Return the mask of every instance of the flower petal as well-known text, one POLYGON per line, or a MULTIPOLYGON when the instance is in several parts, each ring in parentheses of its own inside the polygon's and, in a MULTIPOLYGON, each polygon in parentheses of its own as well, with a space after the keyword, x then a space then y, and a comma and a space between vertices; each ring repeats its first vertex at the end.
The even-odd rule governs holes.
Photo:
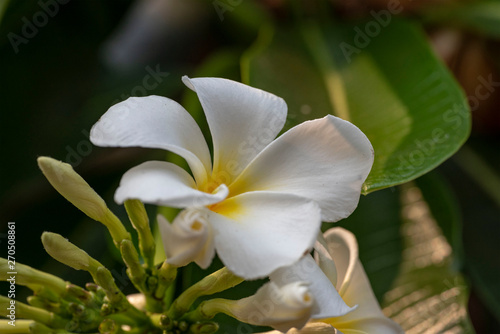
MULTIPOLYGON (((287 334, 341 334, 334 328, 330 325, 325 323, 319 322, 308 322, 305 327, 299 330, 300 329, 292 329, 287 332, 287 334)), ((271 331, 263 333, 259 333, 262 334, 282 334, 282 332, 278 331, 274 330, 276 331, 271 331)))
POLYGON ((279 267, 291 265, 313 246, 320 224, 320 210, 315 202, 295 195, 263 192, 252 192, 229 198, 222 202, 211 207, 209 219, 214 231, 216 250, 223 263, 235 274, 246 279, 255 279, 267 276, 279 267))
POLYGON ((206 218, 206 212, 197 208, 188 208, 179 213, 171 225, 162 215, 158 215, 158 222, 168 263, 179 267, 184 266, 192 262, 196 262, 201 268, 206 269, 210 265, 215 254, 212 229, 206 218))
POLYGON ((128 199, 138 199, 145 203, 179 208, 203 206, 213 204, 224 200, 228 194, 228 190, 225 185, 221 185, 215 192, 211 194, 200 191, 196 189, 196 185, 192 177, 184 170, 180 167, 171 163, 160 161, 149 161, 131 169, 124 174, 116 191, 115 196, 115 200, 119 205, 128 199))
POLYGON ((360 195, 361 187, 369 172, 373 163, 373 149, 368 139, 357 127, 350 123, 333 116, 329 115, 321 119, 305 122, 293 128, 281 136, 262 151, 229 187, 231 194, 237 194, 249 191, 274 191, 292 193, 315 200, 320 205, 323 221, 337 221, 350 215, 357 205, 360 195))
POLYGON ((352 322, 338 325, 338 329, 344 334, 404 334, 403 329, 393 321, 387 318, 368 318, 352 322))
POLYGON ((97 146, 132 147, 136 146, 141 147, 165 149, 182 156, 188 163, 198 183, 205 183, 211 170, 211 163, 209 150, 200 128, 186 110, 176 102, 167 98, 158 96, 148 96, 146 97, 132 97, 111 107, 91 129, 90 138, 91 142, 97 146))
POLYGON ((193 78, 183 77, 183 82, 191 89, 197 93, 206 115, 212 136, 214 147, 214 177, 223 183, 228 184, 235 178, 259 152, 273 140, 281 130, 286 120, 287 108, 284 100, 272 94, 231 80, 216 78, 193 78))
POLYGON ((391 320, 385 317, 372 290, 369 280, 358 257, 358 249, 357 242, 354 235, 350 232, 342 228, 330 228, 324 235, 329 254, 336 264, 338 276, 337 287, 342 298, 349 304, 357 304, 358 308, 352 312, 341 317, 325 320, 343 332, 346 333, 343 329, 358 329, 362 331, 364 324, 382 324, 394 329, 391 331, 380 331, 378 332, 366 331, 366 333, 402 333, 401 328, 391 320), (366 319, 372 319, 368 323, 366 319))
POLYGON ((316 302, 311 314, 312 319, 321 319, 329 317, 337 317, 347 314, 355 309, 355 307, 350 307, 346 304, 330 281, 322 271, 310 255, 306 255, 299 261, 293 265, 288 267, 278 269, 270 275, 270 280, 281 286, 282 285, 298 281, 304 281, 309 283, 309 289, 316 302))
MULTIPOLYGON (((318 241, 315 246, 315 257, 320 267, 325 273, 331 271, 332 262, 335 268, 335 285, 341 296, 347 289, 359 256, 358 245, 357 241, 354 235, 346 229, 340 228, 331 228, 322 235, 318 235, 318 241)), ((332 282, 333 278, 327 275, 332 282)))
POLYGON ((285 332, 292 328, 302 328, 309 320, 314 299, 310 294, 306 282, 295 282, 281 286, 276 285, 273 281, 265 283, 254 295, 237 301, 237 307, 233 308, 233 314, 240 321, 255 325, 272 327, 280 331, 285 332))

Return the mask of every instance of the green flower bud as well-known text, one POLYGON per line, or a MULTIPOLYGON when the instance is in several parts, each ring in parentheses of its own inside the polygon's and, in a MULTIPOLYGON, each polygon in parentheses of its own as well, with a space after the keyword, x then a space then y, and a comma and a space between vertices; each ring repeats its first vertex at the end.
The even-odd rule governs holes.
MULTIPOLYGON (((16 262, 16 275, 15 279, 17 285, 22 285, 28 287, 37 293, 44 289, 48 289, 57 295, 64 295, 66 291, 66 282, 60 278, 50 274, 43 272, 22 264, 16 262)), ((5 281, 11 277, 8 273, 12 271, 9 267, 8 261, 4 258, 0 258, 0 280, 5 281)))
POLYGON ((92 258, 83 250, 79 248, 60 235, 55 233, 48 232, 44 232, 41 239, 45 249, 49 255, 58 261, 77 270, 85 270, 91 272, 95 271, 101 264, 92 258))
POLYGON ((130 236, 118 218, 109 210, 104 201, 90 186, 81 176, 74 171, 71 165, 48 157, 39 157, 37 161, 40 168, 45 176, 54 188, 64 197, 89 217, 104 224, 109 230, 115 243, 118 245, 121 240, 126 239, 130 239, 130 236))

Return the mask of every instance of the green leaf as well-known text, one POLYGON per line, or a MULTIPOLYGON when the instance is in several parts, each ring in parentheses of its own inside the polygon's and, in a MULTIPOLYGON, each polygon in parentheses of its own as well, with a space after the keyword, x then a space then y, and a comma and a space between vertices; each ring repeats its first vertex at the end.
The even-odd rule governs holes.
POLYGON ((428 205, 423 199, 422 194, 418 187, 407 186, 403 187, 402 198, 404 222, 401 229, 404 242, 404 249, 400 273, 392 289, 386 294, 383 305, 385 314, 400 324, 407 333, 475 333, 467 314, 468 289, 461 275, 452 269, 452 249, 432 216, 428 205))
POLYGON ((452 76, 431 51, 420 27, 405 21, 394 19, 383 27, 375 20, 354 25, 329 24, 322 27, 314 23, 305 24, 297 28, 282 29, 275 31, 266 27, 255 44, 248 52, 242 61, 243 81, 256 87, 272 92, 285 99, 289 107, 288 128, 306 120, 333 114, 353 122, 368 136, 375 150, 375 161, 371 172, 364 185, 363 192, 367 193, 411 180, 433 169, 454 153, 467 138, 470 130, 470 113, 465 98, 452 76))
POLYGON ((459 3, 444 5, 439 7, 435 7, 423 12, 423 19, 428 23, 434 23, 450 25, 463 29, 469 30, 496 38, 500 38, 500 2, 496 1, 480 1, 469 3, 459 3))

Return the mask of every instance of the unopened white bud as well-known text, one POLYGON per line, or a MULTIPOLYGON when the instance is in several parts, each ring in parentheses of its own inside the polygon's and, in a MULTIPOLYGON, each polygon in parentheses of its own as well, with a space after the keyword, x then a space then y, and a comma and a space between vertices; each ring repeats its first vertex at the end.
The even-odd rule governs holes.
POLYGON ((53 258, 60 262, 77 270, 85 270, 89 271, 93 268, 98 266, 98 263, 89 256, 86 252, 70 242, 59 234, 48 232, 44 232, 41 237, 44 248, 53 258))
POLYGON ((312 295, 309 290, 307 283, 303 282, 295 282, 280 287, 273 282, 268 282, 258 290, 256 294, 250 297, 240 300, 237 307, 233 311, 234 315, 241 321, 260 326, 270 326, 282 332, 286 332, 292 328, 302 329, 310 318, 314 300, 312 295))
POLYGON ((201 268, 205 269, 210 265, 215 253, 212 229, 206 214, 202 208, 189 208, 182 211, 174 220, 171 225, 162 215, 158 215, 158 222, 168 263, 179 267, 184 266, 192 262, 197 263, 201 268))
POLYGON ((45 176, 51 184, 58 192, 79 209, 94 220, 101 221, 107 214, 108 209, 104 201, 90 186, 81 176, 74 171, 71 165, 48 157, 39 157, 37 161, 40 168, 45 176))
POLYGON ((56 190, 71 203, 91 218, 104 224, 108 229, 117 246, 124 239, 130 239, 130 235, 126 230, 118 218, 109 210, 104 201, 79 174, 74 171, 71 165, 48 157, 39 157, 37 160, 40 168, 47 179, 56 190))

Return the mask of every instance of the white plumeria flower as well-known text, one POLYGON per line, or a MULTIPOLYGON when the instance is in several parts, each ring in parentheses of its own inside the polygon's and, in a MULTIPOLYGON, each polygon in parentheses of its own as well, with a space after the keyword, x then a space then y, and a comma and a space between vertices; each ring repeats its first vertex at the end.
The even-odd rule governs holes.
MULTIPOLYGON (((194 120, 185 109, 173 100, 157 96, 128 99, 111 107, 92 128, 90 138, 95 145, 105 146, 161 148, 180 155, 187 161, 193 176, 177 165, 161 161, 146 162, 128 171, 123 177, 114 198, 119 204, 128 199, 138 199, 146 203, 179 208, 196 208, 204 211, 213 237, 203 239, 212 243, 222 261, 233 273, 248 280, 266 276, 278 268, 293 264, 314 244, 321 220, 333 222, 349 216, 358 204, 361 187, 371 168, 373 161, 373 149, 365 135, 351 123, 329 115, 321 119, 305 122, 291 129, 273 141, 285 124, 287 109, 285 102, 275 95, 230 80, 215 78, 183 78, 183 82, 197 93, 208 121, 213 141, 213 163, 203 134, 194 120)), ((210 250, 211 245, 199 245, 199 251, 210 250)))
MULTIPOLYGON (((316 307, 312 310, 310 322, 302 329, 292 329, 286 334, 311 334, 315 333, 336 334, 399 334, 404 333, 401 327, 383 314, 358 256, 358 246, 355 236, 350 232, 342 228, 338 227, 329 229, 324 235, 324 245, 316 245, 316 262, 309 254, 292 266, 279 269, 270 276, 271 281, 280 284, 289 284, 294 281, 305 281, 310 283, 309 288, 316 301, 316 307), (353 309, 346 309, 347 305, 352 305, 353 309), (338 299, 345 301, 346 305, 338 299)), ((262 334, 279 334, 278 330, 262 334)))

